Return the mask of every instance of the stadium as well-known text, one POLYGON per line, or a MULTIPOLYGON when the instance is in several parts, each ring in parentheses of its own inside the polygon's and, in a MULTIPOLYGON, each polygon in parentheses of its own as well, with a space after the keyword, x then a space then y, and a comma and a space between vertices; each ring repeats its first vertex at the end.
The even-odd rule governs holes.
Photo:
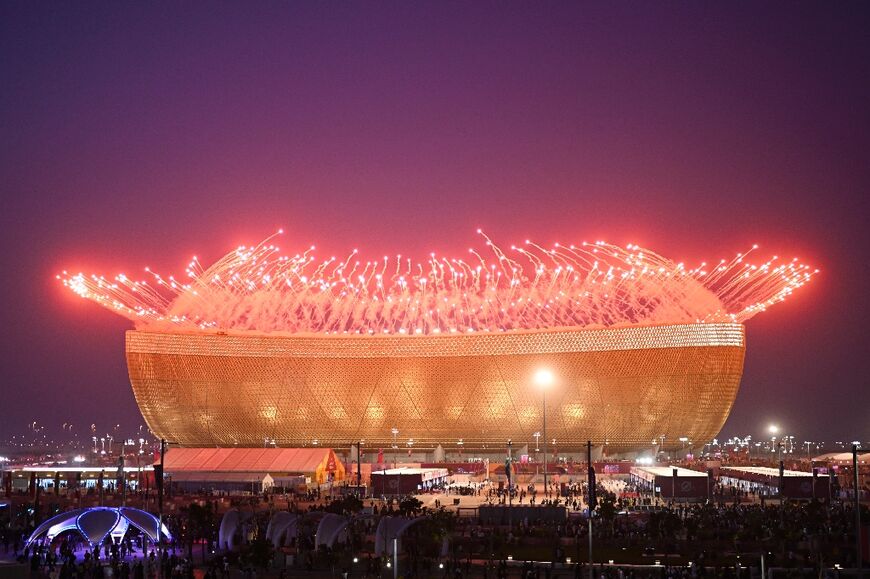
POLYGON ((61 279, 71 290, 133 320, 137 328, 126 333, 126 356, 133 392, 148 426, 156 435, 183 446, 317 446, 344 448, 361 441, 370 447, 398 446, 410 449, 502 449, 508 439, 518 444, 537 444, 546 411, 548 442, 563 450, 580 448, 588 440, 613 452, 705 442, 716 436, 725 421, 739 389, 745 350, 744 321, 784 298, 816 273, 798 262, 749 265, 743 253, 731 261, 690 269, 635 246, 621 248, 601 242, 546 250, 533 244, 513 249, 528 263, 509 257, 486 238, 494 256, 491 264, 474 251, 477 263, 433 257, 423 264, 388 260, 362 263, 354 259, 316 261, 307 252, 289 258, 267 243, 237 249, 206 270, 191 261, 186 284, 154 274, 152 282, 64 274, 61 279), (544 367, 556 378, 545 391, 537 387, 532 376, 544 367))
POLYGON ((437 337, 281 337, 128 331, 127 360, 135 397, 149 427, 166 439, 188 446, 258 446, 271 439, 279 446, 309 446, 315 444, 341 448, 360 440, 382 448, 392 443, 392 427, 400 431, 402 448, 410 439, 416 447, 502 448, 506 440, 532 441, 542 422, 542 396, 531 379, 538 368, 549 367, 560 380, 549 391, 548 436, 561 448, 579 448, 589 439, 615 449, 648 447, 651 442, 679 444, 678 439, 709 440, 719 431, 737 394, 744 357, 743 327, 738 324, 698 324, 590 330, 437 337))

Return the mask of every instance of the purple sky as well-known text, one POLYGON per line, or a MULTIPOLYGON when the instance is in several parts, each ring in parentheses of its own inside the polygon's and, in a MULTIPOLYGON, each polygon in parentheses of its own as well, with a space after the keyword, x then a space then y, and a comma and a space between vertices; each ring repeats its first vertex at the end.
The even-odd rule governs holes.
POLYGON ((0 253, 3 331, 0 335, 0 437, 21 432, 32 419, 57 432, 64 421, 78 426, 141 423, 127 378, 123 350, 124 320, 64 292, 53 276, 62 269, 138 275, 144 266, 178 274, 194 252, 207 262, 240 243, 253 243, 284 226, 282 245, 288 252, 315 242, 326 254, 358 247, 367 255, 464 252, 480 226, 505 245, 531 237, 543 243, 606 239, 615 243, 635 242, 687 263, 723 258, 759 242, 763 255, 797 256, 823 271, 806 289, 747 324, 748 346, 742 389, 723 434, 761 434, 771 420, 803 438, 870 438, 868 319, 870 183, 870 11, 866 2, 706 3, 308 3, 3 2, 0 6, 0 253))

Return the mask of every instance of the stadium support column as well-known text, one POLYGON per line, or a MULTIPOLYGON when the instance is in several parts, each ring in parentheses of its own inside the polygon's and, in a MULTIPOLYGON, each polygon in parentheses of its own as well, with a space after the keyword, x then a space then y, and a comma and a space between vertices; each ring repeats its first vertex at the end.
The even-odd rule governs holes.
POLYGON ((853 481, 854 494, 855 528, 856 564, 858 579, 862 579, 863 575, 862 562, 863 556, 861 538, 861 527, 860 506, 859 491, 858 450, 859 448, 857 444, 852 444, 852 451, 853 481))

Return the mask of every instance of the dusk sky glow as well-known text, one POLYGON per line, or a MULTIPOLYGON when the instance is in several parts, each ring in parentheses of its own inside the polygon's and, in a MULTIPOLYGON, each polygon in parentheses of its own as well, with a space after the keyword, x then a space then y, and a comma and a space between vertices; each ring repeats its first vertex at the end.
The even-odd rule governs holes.
POLYGON ((0 337, 0 439, 23 432, 34 419, 60 434, 61 424, 136 427, 142 423, 126 373, 123 332, 133 324, 67 292, 54 277, 63 270, 144 276, 144 267, 181 276, 192 254, 208 265, 239 244, 252 245, 283 226, 280 247, 290 252, 317 243, 317 255, 345 256, 356 247, 368 257, 394 253, 398 247, 420 261, 431 253, 466 255, 479 227, 509 243, 530 238, 546 245, 606 239, 615 244, 635 243, 687 264, 729 258, 757 243, 762 257, 796 258, 822 271, 786 301, 747 322, 746 366, 740 393, 722 435, 766 436, 769 423, 809 440, 870 439, 868 328, 870 177, 870 11, 866 3, 666 4, 638 3, 309 4, 291 3, 59 3, 7 2, 0 5, 0 223, 3 333, 0 337))

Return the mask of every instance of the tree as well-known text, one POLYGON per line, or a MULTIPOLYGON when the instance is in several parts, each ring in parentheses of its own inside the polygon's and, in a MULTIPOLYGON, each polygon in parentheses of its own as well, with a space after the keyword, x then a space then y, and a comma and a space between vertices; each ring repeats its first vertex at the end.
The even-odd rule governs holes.
POLYGON ((256 567, 263 569, 267 568, 271 564, 274 554, 274 550, 271 542, 263 538, 258 538, 251 542, 248 547, 247 556, 249 562, 256 567))
POLYGON ((215 518, 211 503, 206 502, 204 506, 194 502, 189 505, 184 511, 186 515, 185 538, 188 544, 188 550, 191 560, 193 556, 192 551, 193 547, 193 543, 199 540, 203 541, 202 546, 202 558, 204 563, 206 559, 206 544, 214 538, 215 518))
POLYGON ((417 513, 422 507, 422 502, 414 497, 412 496, 407 496, 401 500, 399 506, 399 510, 403 515, 408 516, 417 513))

